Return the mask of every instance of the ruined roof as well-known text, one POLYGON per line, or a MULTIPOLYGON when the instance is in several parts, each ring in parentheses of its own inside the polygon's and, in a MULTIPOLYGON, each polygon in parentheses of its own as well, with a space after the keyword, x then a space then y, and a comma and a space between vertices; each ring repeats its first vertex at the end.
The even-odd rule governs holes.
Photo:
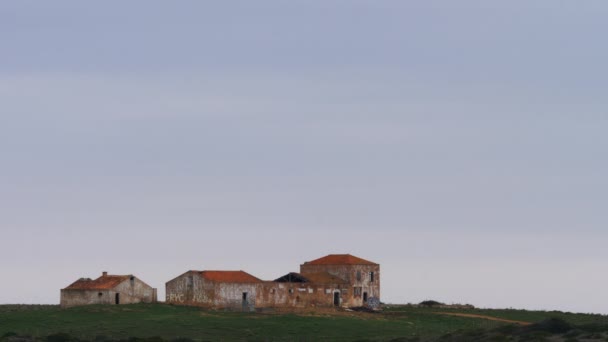
POLYGON ((347 281, 339 277, 326 272, 320 272, 316 273, 307 273, 303 275, 309 282, 321 284, 340 284, 347 283, 347 281))
POLYGON ((255 283, 263 281, 241 270, 239 271, 200 271, 199 274, 204 278, 213 281, 217 282, 240 283, 255 283))
POLYGON ((306 265, 378 265, 378 264, 365 260, 349 254, 331 254, 324 257, 307 262, 303 263, 306 265))
POLYGON ((120 284, 126 280, 130 279, 133 275, 104 275, 94 280, 87 278, 82 278, 73 283, 65 288, 68 290, 105 290, 112 289, 120 284))
POLYGON ((295 272, 291 272, 273 281, 275 282, 288 283, 308 283, 331 284, 340 284, 347 283, 347 281, 337 276, 331 274, 327 272, 322 272, 301 274, 295 272))
POLYGON ((309 282, 309 280, 304 276, 298 273, 294 272, 291 272, 281 277, 274 280, 274 282, 297 283, 302 283, 309 282))

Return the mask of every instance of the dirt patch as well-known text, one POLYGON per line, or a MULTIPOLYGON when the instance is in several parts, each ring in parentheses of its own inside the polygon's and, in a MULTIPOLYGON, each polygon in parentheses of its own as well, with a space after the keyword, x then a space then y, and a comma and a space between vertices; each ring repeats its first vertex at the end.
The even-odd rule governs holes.
POLYGON ((516 324, 524 326, 530 325, 533 323, 522 321, 512 320, 494 317, 490 316, 474 314, 459 313, 443 312, 435 312, 435 314, 462 317, 471 318, 484 319, 494 321, 498 321, 500 322, 516 324))

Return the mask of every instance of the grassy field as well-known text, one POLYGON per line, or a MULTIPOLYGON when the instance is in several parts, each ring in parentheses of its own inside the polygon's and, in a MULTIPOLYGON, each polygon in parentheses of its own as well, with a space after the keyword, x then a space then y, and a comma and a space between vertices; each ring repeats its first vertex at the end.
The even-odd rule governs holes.
POLYGON ((608 326, 608 316, 513 310, 447 310, 388 305, 382 313, 327 312, 323 313, 303 312, 296 314, 270 314, 209 311, 196 308, 172 306, 160 304, 152 305, 139 304, 123 306, 92 306, 62 309, 57 306, 36 306, 14 305, 0 306, 0 335, 7 341, 11 335, 31 336, 44 340, 47 336, 59 333, 65 333, 78 340, 102 341, 128 339, 132 337, 144 338, 159 337, 166 340, 187 339, 200 341, 381 341, 436 340, 443 336, 444 340, 467 341, 471 335, 467 332, 495 331, 511 324, 480 318, 458 317, 439 314, 443 312, 472 314, 535 323, 554 317, 574 325, 608 326))

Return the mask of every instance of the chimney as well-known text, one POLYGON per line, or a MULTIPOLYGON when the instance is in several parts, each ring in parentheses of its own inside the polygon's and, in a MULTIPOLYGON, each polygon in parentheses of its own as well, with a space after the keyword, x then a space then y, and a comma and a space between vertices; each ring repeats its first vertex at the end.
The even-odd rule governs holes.
POLYGON ((102 274, 103 277, 105 277, 109 274, 108 273, 107 271, 103 271, 102 274))

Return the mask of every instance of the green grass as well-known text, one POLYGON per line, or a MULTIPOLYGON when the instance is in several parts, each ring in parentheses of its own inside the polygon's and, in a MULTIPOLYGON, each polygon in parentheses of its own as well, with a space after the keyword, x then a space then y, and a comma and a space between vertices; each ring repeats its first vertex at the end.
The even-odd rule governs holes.
MULTIPOLYGON (((165 339, 188 338, 200 341, 353 341, 388 341, 392 339, 420 337, 425 340, 460 331, 490 330, 506 324, 487 320, 439 315, 434 312, 443 310, 402 306, 389 306, 382 314, 326 315, 265 314, 210 311, 197 308, 173 306, 160 304, 152 305, 140 304, 122 306, 91 306, 62 309, 57 306, 36 306, 14 305, 0 306, 0 337, 12 331, 19 335, 42 337, 61 332, 83 340, 93 340, 100 335, 110 339, 144 338, 158 336, 165 339)), ((509 310, 450 310, 450 312, 462 312, 479 314, 509 319, 536 322, 551 317, 559 317, 573 324, 608 324, 607 316, 509 310)))
POLYGON ((450 309, 428 308, 421 308, 405 305, 386 305, 384 312, 398 312, 406 314, 420 314, 438 312, 445 312, 458 313, 475 314, 517 321, 521 321, 535 323, 550 318, 558 318, 575 325, 601 323, 608 324, 608 316, 597 314, 590 314, 572 313, 556 311, 533 311, 514 309, 450 309))

